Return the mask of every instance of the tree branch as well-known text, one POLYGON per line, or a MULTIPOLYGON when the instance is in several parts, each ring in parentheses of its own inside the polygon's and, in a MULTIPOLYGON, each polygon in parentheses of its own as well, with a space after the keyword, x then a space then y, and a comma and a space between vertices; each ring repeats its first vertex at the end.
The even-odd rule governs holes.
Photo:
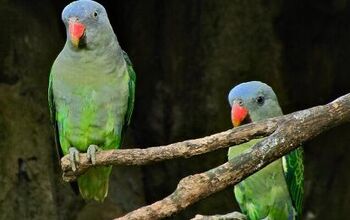
MULTIPOLYGON (((350 121, 350 93, 324 106, 319 106, 287 115, 277 120, 278 126, 275 132, 238 156, 224 164, 208 171, 186 177, 180 181, 175 191, 164 199, 147 206, 142 207, 119 218, 117 220, 144 219, 142 220, 153 219, 159 219, 170 216, 184 209, 190 205, 206 197, 231 185, 235 185, 248 176, 261 169, 273 161, 295 149, 302 143, 313 138, 322 132, 346 122, 350 121)), ((268 119, 265 123, 270 122, 268 119)))
MULTIPOLYGON (((100 151, 96 153, 96 166, 109 165, 144 165, 153 162, 157 162, 177 158, 186 158, 224 148, 243 143, 255 138, 265 136, 271 134, 283 120, 283 118, 274 118, 267 121, 250 124, 202 138, 175 143, 164 146, 152 147, 144 149, 124 149, 100 151)), ((87 171, 90 167, 94 166, 88 160, 85 153, 81 153, 77 170, 73 172, 70 165, 69 155, 67 155, 61 159, 61 167, 63 171, 63 179, 68 182, 75 181, 77 177, 87 171)))

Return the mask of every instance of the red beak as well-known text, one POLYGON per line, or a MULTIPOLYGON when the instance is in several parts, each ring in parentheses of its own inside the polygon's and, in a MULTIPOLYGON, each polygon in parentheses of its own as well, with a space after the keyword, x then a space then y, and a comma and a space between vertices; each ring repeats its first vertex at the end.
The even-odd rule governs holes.
POLYGON ((70 39, 73 45, 73 46, 78 47, 79 45, 80 40, 83 36, 85 31, 85 25, 79 22, 75 19, 70 19, 69 24, 69 29, 70 39))
POLYGON ((235 127, 239 126, 242 122, 247 116, 248 114, 248 110, 244 107, 236 103, 235 102, 232 106, 231 113, 231 119, 234 127, 235 127))

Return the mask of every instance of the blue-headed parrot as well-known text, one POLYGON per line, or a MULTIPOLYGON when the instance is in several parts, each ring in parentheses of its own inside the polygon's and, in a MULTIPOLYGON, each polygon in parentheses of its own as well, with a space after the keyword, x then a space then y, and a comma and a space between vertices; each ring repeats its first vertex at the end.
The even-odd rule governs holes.
MULTIPOLYGON (((300 147, 295 150, 270 164, 241 182, 234 187, 234 194, 243 214, 247 216, 249 220, 290 220, 301 219, 302 212, 303 192, 304 179, 303 174, 304 169, 303 164, 303 149, 300 147)), ((231 109, 231 120, 234 127, 251 122, 255 122, 269 118, 279 116, 283 114, 276 96, 272 88, 266 84, 258 81, 249 81, 251 82, 242 83, 236 86, 229 92, 228 99, 231 109)), ((246 143, 236 146, 230 148, 228 154, 229 160, 239 156, 239 154, 251 147, 262 139, 255 139, 246 143)))
MULTIPOLYGON (((50 75, 48 93, 50 112, 55 131, 56 141, 61 156, 69 154, 73 171, 78 167, 79 152, 86 152, 91 162, 95 165, 95 154, 97 150, 115 149, 120 147, 123 134, 130 121, 134 105, 136 76, 131 63, 127 55, 121 48, 110 23, 105 8, 100 4, 91 0, 79 0, 71 3, 65 7, 62 13, 62 20, 66 27, 67 39, 64 47, 54 62, 50 75)), ((108 194, 109 178, 112 166, 94 167, 78 178, 77 182, 81 196, 85 199, 103 201, 108 194)))

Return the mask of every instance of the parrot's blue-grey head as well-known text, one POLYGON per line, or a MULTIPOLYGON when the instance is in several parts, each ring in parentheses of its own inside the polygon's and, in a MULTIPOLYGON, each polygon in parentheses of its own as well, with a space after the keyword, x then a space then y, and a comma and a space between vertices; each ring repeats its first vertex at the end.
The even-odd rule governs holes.
POLYGON ((67 31, 67 39, 73 47, 77 48, 92 47, 99 44, 100 42, 104 42, 109 39, 105 39, 110 33, 114 33, 110 24, 105 8, 100 4, 94 1, 90 0, 79 0, 71 3, 65 7, 62 13, 62 19, 66 27, 67 31))
POLYGON ((231 107, 231 119, 234 127, 238 126, 242 124, 248 123, 282 115, 282 112, 275 94, 271 87, 264 83, 257 81, 249 81, 251 82, 242 83, 234 87, 230 92, 228 96, 228 100, 231 107))

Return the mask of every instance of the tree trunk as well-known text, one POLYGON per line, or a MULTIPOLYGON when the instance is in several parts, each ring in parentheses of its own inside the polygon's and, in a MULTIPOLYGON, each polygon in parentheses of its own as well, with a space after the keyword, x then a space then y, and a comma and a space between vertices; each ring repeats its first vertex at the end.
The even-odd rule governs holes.
MULTIPOLYGON (((350 5, 347 0, 322 1, 236 0, 141 0, 119 1, 99 0, 105 6, 115 31, 122 46, 133 61, 137 75, 137 91, 136 104, 131 127, 125 146, 155 146, 207 135, 231 128, 227 94, 234 85, 247 80, 260 80, 272 85, 286 113, 325 103, 349 91, 350 48, 349 39, 350 5)), ((190 174, 202 172, 225 162, 227 151, 223 150, 189 159, 178 159, 139 168, 114 167, 109 197, 105 204, 86 203, 73 193, 68 185, 62 182, 53 142, 53 136, 49 121, 46 91, 50 66, 64 44, 65 32, 59 17, 63 8, 71 0, 33 0, 0 0, 0 19, 2 32, 0 39, 0 219, 108 219, 162 198, 171 193, 180 179, 190 174)), ((350 214, 350 176, 347 171, 350 164, 350 154, 347 154, 350 126, 344 125, 307 143, 305 159, 306 177, 304 214, 309 219, 346 219, 350 214)), ((209 215, 238 211, 231 188, 201 201, 172 219, 191 219, 198 213, 209 215)))

